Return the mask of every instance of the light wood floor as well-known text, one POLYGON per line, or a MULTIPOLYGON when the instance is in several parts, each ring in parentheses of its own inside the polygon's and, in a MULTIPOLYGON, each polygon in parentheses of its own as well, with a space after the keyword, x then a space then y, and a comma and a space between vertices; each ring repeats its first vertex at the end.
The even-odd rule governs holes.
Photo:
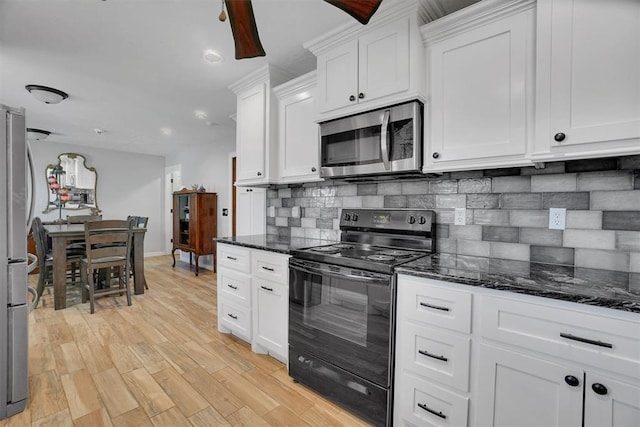
POLYGON ((88 303, 72 305, 54 312, 52 295, 45 295, 44 303, 30 314, 29 341, 29 404, 24 412, 1 422, 0 426, 216 426, 220 425, 363 426, 367 424, 291 379, 284 365, 270 357, 251 352, 249 345, 234 337, 216 332, 215 273, 201 269, 197 278, 184 262, 172 269, 169 255, 145 259, 145 272, 150 289, 143 295, 135 296, 131 307, 126 306, 126 297, 105 297, 97 300, 96 313, 91 316, 88 303))

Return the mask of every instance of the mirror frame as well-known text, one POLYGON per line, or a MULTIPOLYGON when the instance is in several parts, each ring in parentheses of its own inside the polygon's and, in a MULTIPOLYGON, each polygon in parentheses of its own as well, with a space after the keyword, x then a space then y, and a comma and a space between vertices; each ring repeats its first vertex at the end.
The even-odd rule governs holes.
POLYGON ((95 181, 93 186, 95 206, 76 207, 72 208, 62 206, 62 210, 82 210, 89 209, 92 215, 99 215, 101 212, 98 205, 97 191, 98 179, 98 174, 95 168, 87 166, 86 162, 86 158, 82 155, 75 153, 62 153, 58 156, 58 160, 57 164, 50 164, 45 167, 45 177, 47 193, 47 206, 41 213, 48 213, 59 209, 60 208, 52 204, 52 193, 49 189, 48 178, 48 171, 56 166, 61 165, 63 155, 73 159, 79 158, 82 159, 82 166, 87 170, 95 174, 95 181))

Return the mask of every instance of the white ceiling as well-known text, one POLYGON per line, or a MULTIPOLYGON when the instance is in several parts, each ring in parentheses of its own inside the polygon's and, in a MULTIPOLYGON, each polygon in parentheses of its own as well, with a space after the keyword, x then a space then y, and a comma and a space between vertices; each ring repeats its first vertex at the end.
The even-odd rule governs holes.
MULTIPOLYGON (((196 146, 208 146, 234 137, 235 96, 227 86, 268 62, 298 76, 315 69, 315 56, 303 48, 302 44, 338 26, 355 20, 337 8, 321 0, 253 0, 255 18, 267 57, 235 60, 233 40, 228 20, 223 23, 218 20, 222 0, 0 0, 0 103, 27 109, 27 126, 53 132, 44 143, 51 141, 157 155, 168 155, 177 149, 196 146), (69 98, 60 104, 48 105, 35 100, 24 88, 28 83, 49 86, 69 93, 69 98), (203 49, 214 49, 223 55, 224 61, 216 66, 202 60, 203 49), (204 121, 194 116, 194 110, 203 110, 209 115, 204 121), (170 128, 173 133, 168 136, 163 134, 160 128, 170 128), (105 131, 99 135, 94 132, 95 127, 105 131)), ((478 0, 429 0, 447 13, 478 0)), ((385 7, 398 0, 382 0, 385 7)))

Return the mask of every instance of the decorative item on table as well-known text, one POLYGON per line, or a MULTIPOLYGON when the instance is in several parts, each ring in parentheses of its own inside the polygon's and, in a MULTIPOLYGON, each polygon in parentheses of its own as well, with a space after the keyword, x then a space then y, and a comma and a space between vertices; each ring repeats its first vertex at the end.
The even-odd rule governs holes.
POLYGON ((68 194, 68 190, 60 185, 60 180, 61 176, 65 175, 66 173, 60 165, 55 165, 51 170, 51 174, 48 178, 49 188, 52 193, 56 195, 56 200, 52 203, 57 206, 59 211, 59 215, 58 222, 63 222, 62 218, 61 213, 62 208, 65 203, 70 200, 70 195, 68 194))

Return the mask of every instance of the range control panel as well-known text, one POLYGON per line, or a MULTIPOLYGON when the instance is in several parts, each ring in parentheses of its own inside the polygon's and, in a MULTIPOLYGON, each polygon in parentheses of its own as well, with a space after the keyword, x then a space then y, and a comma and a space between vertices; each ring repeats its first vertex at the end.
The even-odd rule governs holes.
POLYGON ((375 228, 389 230, 422 230, 427 231, 432 229, 432 226, 435 222, 435 212, 430 210, 394 209, 350 209, 343 209, 340 221, 340 228, 347 228, 351 229, 356 228, 375 228))

